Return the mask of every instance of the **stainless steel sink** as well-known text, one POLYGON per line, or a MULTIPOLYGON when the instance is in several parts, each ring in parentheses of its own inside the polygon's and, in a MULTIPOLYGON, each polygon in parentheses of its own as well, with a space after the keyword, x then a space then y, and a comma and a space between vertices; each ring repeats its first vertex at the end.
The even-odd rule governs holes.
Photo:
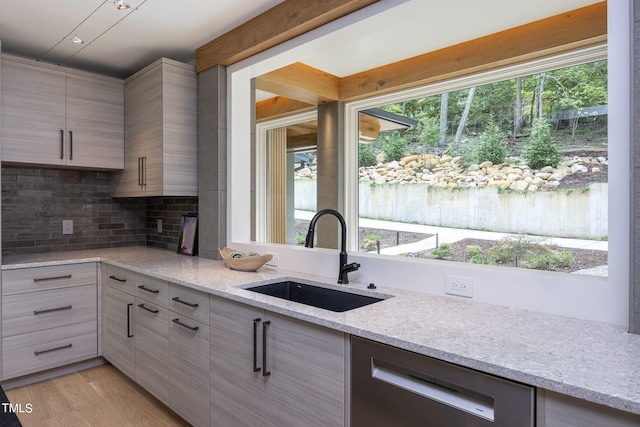
POLYGON ((336 312, 343 312, 375 303, 386 299, 366 295, 362 295, 329 288, 325 288, 288 280, 280 282, 246 288, 246 290, 268 295, 275 297, 336 312))

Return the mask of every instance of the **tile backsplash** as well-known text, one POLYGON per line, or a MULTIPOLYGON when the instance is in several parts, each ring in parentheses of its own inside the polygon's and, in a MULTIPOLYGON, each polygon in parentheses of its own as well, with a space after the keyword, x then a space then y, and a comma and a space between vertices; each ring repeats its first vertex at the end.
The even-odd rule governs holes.
POLYGON ((111 199, 110 172, 2 166, 2 253, 6 255, 133 246, 151 246, 168 249, 177 248, 177 238, 182 214, 197 213, 199 200, 194 197, 175 198, 171 197, 111 199), (73 220, 73 234, 63 234, 63 220, 73 220), (163 219, 163 233, 157 233, 157 219, 163 219))

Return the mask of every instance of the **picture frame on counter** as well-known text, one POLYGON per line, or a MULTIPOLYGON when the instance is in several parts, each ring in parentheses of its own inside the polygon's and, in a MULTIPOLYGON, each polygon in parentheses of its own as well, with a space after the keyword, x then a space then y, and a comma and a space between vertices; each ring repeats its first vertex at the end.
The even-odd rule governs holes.
POLYGON ((182 217, 178 239, 178 244, 177 253, 190 256, 196 256, 198 251, 197 236, 198 216, 194 214, 188 214, 186 215, 182 215, 182 217))

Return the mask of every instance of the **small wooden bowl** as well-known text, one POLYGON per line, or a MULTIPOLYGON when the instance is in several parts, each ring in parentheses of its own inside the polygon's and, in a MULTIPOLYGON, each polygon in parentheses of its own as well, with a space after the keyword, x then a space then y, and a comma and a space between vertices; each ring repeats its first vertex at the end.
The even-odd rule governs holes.
POLYGON ((250 272, 251 271, 256 271, 266 263, 272 259, 272 254, 260 255, 255 255, 247 256, 247 253, 229 248, 226 247, 222 249, 218 249, 223 260, 228 267, 233 270, 250 272))

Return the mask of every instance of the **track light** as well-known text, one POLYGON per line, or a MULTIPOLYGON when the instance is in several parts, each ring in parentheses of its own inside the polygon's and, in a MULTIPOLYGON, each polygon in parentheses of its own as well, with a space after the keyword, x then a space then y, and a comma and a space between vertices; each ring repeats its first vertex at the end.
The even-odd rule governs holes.
POLYGON ((120 10, 125 10, 130 8, 130 5, 124 2, 126 1, 122 0, 116 0, 114 3, 117 9, 120 10))

